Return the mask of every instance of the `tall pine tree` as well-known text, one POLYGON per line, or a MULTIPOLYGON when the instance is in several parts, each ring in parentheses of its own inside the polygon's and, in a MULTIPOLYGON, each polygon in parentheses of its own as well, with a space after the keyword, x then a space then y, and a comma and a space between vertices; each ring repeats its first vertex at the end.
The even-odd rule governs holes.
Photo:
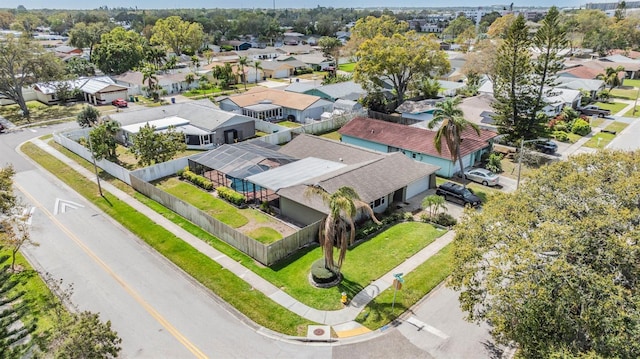
POLYGON ((495 102, 492 104, 496 114, 494 118, 500 134, 506 134, 509 141, 538 138, 544 135, 546 130, 542 120, 537 117, 535 109, 539 90, 535 83, 534 68, 531 58, 530 48, 532 44, 524 18, 521 14, 514 21, 507 31, 504 41, 498 49, 495 69, 496 73, 493 85, 495 102))
MULTIPOLYGON (((547 120, 546 116, 541 113, 542 109, 547 105, 544 96, 549 95, 555 85, 556 75, 563 67, 563 59, 559 56, 559 52, 567 47, 568 42, 565 28, 560 25, 560 15, 558 10, 555 6, 550 8, 546 16, 542 21, 542 27, 538 29, 533 39, 533 46, 539 56, 533 61, 534 77, 538 87, 537 98, 535 102, 533 116, 542 116, 542 120, 547 120)), ((536 118, 532 118, 532 122, 535 122, 536 118)))

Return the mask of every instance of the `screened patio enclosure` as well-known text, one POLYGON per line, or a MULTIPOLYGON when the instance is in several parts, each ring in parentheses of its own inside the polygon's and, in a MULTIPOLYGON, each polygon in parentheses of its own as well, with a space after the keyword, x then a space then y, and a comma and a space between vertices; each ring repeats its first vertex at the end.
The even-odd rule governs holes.
POLYGON ((213 182, 215 187, 222 186, 229 187, 244 195, 248 201, 269 202, 278 198, 275 192, 255 184, 247 180, 248 177, 297 161, 297 159, 277 152, 278 146, 259 141, 253 141, 234 144, 225 144, 215 149, 189 159, 189 167, 191 171, 203 176, 213 182))

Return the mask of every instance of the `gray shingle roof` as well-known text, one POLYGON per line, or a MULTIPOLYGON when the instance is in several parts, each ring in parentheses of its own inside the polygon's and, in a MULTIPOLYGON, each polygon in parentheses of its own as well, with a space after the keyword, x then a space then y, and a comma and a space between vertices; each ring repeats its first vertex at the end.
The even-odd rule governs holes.
POLYGON ((291 141, 280 149, 279 152, 298 158, 314 157, 347 164, 354 164, 376 159, 379 159, 383 154, 362 148, 346 144, 321 137, 302 134, 297 136, 291 141))

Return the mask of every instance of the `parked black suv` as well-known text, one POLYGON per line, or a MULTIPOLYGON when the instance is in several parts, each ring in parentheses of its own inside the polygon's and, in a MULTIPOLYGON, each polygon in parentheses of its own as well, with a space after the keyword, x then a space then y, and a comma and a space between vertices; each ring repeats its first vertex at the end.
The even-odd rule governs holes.
POLYGON ((541 140, 543 141, 535 142, 535 149, 539 151, 548 154, 554 154, 557 150, 558 147, 556 143, 550 140, 541 140))
POLYGON ((458 184, 451 182, 446 182, 439 186, 437 190, 436 189, 436 194, 442 196, 447 200, 455 201, 460 202, 465 205, 478 206, 481 204, 481 199, 473 193, 473 191, 458 184))

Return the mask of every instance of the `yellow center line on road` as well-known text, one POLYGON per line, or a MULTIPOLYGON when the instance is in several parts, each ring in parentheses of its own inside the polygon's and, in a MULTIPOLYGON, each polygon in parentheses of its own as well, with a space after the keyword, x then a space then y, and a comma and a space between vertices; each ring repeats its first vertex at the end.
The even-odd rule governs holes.
POLYGON ((119 276, 102 260, 92 251, 72 232, 68 229, 50 212, 45 208, 43 204, 38 201, 20 185, 14 183, 15 187, 32 201, 35 206, 41 209, 46 216, 50 218, 53 223, 58 227, 74 242, 95 262, 109 275, 118 282, 129 295, 137 302, 156 320, 183 345, 198 358, 208 358, 203 352, 192 343, 169 322, 148 303, 129 285, 119 276))

